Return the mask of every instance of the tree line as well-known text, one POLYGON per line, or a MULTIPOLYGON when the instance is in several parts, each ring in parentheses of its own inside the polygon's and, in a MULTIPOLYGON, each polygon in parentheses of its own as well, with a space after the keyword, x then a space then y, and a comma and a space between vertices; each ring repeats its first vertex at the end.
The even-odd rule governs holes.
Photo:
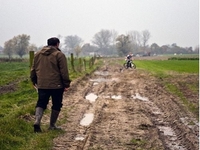
POLYGON ((123 56, 128 54, 129 53, 133 53, 138 51, 147 47, 147 44, 151 36, 150 32, 147 30, 142 31, 141 33, 137 31, 132 31, 126 34, 121 34, 119 35, 117 31, 113 30, 110 30, 102 29, 94 35, 91 41, 91 45, 90 43, 86 43, 81 46, 80 45, 82 44, 83 40, 79 37, 77 35, 73 35, 65 37, 65 47, 63 48, 66 53, 70 53, 73 52, 77 55, 75 56, 83 55, 87 55, 91 53, 93 54, 107 56, 123 56))
MULTIPOLYGON (((90 43, 84 43, 83 39, 77 35, 69 35, 64 37, 64 43, 60 44, 62 51, 67 55, 74 53, 76 57, 83 56, 93 55, 108 56, 124 56, 130 53, 141 56, 146 56, 164 54, 171 54, 178 53, 176 54, 195 53, 199 53, 199 45, 193 51, 192 47, 188 47, 184 48, 179 46, 175 43, 171 45, 164 45, 160 46, 155 43, 148 45, 148 42, 151 37, 149 30, 144 30, 140 32, 136 31, 130 31, 125 34, 118 34, 117 30, 112 30, 102 29, 94 35, 90 43)), ((4 54, 8 55, 9 59, 11 59, 13 54, 17 54, 21 58, 30 51, 38 51, 42 47, 38 47, 34 44, 29 44, 30 36, 25 34, 15 36, 11 39, 5 42, 3 50, 4 54)), ((58 38, 63 38, 61 35, 57 35, 58 38)))
POLYGON ((22 59, 23 55, 25 55, 27 53, 27 49, 29 45, 30 36, 28 35, 23 34, 21 35, 15 36, 11 39, 5 42, 4 44, 4 48, 3 50, 4 54, 8 55, 9 59, 11 59, 12 55, 15 54, 19 55, 22 59))

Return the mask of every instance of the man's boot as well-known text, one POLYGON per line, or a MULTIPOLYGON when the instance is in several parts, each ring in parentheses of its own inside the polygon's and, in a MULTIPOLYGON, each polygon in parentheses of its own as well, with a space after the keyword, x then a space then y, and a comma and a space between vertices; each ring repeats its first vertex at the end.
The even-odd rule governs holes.
POLYGON ((49 130, 61 130, 61 128, 56 126, 55 124, 59 115, 60 111, 54 110, 52 108, 51 114, 50 123, 49 130))
POLYGON ((40 127, 40 123, 42 118, 44 109, 40 107, 36 107, 35 117, 34 128, 34 132, 42 132, 40 127))

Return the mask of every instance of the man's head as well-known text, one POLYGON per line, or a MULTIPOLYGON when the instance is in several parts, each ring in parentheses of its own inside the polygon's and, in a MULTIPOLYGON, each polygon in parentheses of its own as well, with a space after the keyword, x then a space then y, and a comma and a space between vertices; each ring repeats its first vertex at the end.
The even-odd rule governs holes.
POLYGON ((57 46, 58 48, 60 41, 58 38, 54 37, 50 38, 47 40, 48 47, 49 46, 57 46))

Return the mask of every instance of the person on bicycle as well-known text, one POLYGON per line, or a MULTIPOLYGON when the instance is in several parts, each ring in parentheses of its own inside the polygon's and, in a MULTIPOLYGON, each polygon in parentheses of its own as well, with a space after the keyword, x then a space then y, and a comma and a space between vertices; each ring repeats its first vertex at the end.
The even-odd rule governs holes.
POLYGON ((132 55, 131 53, 126 56, 126 61, 129 67, 131 67, 130 64, 131 66, 130 62, 132 61, 133 53, 132 55))

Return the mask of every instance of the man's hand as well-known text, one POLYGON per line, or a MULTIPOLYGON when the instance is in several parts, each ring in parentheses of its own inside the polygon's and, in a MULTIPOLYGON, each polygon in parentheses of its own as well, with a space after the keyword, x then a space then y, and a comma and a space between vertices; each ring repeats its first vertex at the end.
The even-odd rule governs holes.
POLYGON ((33 86, 36 90, 38 92, 37 84, 33 85, 33 86))

